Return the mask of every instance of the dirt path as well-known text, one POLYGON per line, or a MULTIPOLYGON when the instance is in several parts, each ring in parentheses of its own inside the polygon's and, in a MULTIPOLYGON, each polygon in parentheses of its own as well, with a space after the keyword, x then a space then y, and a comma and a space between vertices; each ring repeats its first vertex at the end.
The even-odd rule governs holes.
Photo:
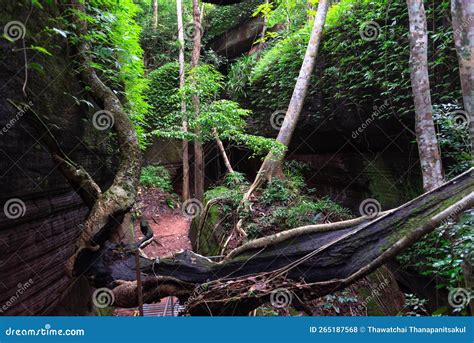
MULTIPOLYGON (((169 205, 171 196, 155 189, 142 189, 139 196, 138 203, 142 213, 142 218, 147 219, 150 226, 154 233, 155 240, 142 250, 149 257, 153 257, 167 255, 185 249, 191 249, 191 243, 188 237, 188 233, 190 225, 190 220, 182 214, 180 207, 176 203, 176 199, 172 200, 176 208, 172 209, 169 205)), ((138 239, 143 237, 139 227, 138 220, 135 224, 135 234, 138 239)))
MULTIPOLYGON (((191 243, 188 237, 188 233, 191 221, 182 214, 180 207, 176 198, 168 194, 162 192, 156 189, 140 189, 137 203, 143 218, 147 219, 150 226, 154 233, 154 241, 144 248, 143 251, 149 258, 160 256, 168 255, 183 249, 191 249, 191 243), (175 208, 170 207, 171 203, 175 208)), ((136 316, 139 310, 135 308, 117 308, 113 311, 115 316, 136 316)), ((139 240, 144 237, 140 230, 138 219, 135 223, 135 238, 139 240)), ((166 298, 161 301, 162 308, 165 304, 166 298)), ((178 300, 174 299, 175 303, 178 300)))

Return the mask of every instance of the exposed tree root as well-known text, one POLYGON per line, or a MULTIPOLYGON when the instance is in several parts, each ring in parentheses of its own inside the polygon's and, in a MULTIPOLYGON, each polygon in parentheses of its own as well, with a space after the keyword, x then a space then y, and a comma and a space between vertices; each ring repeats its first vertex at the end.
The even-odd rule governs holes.
MULTIPOLYGON (((298 228, 285 236, 278 236, 264 243, 250 243, 219 263, 214 263, 210 259, 188 251, 155 260, 141 258, 140 264, 145 286, 146 302, 154 302, 166 295, 175 294, 183 300, 190 297, 186 304, 190 314, 210 314, 215 315, 246 314, 268 300, 275 289, 283 288, 293 296, 316 298, 346 287, 380 267, 388 260, 400 253, 448 218, 454 218, 474 205, 474 168, 431 191, 373 220, 365 218, 326 225, 298 228)), ((99 251, 86 254, 78 262, 94 281, 96 286, 113 288, 116 299, 127 299, 116 302, 117 306, 136 306, 136 286, 133 253, 124 246, 107 244, 99 251), (126 296, 116 285, 127 281, 126 296)))
MULTIPOLYGON (((72 257, 66 262, 66 270, 69 275, 74 275, 76 257, 85 249, 99 249, 96 238, 101 231, 106 231, 118 226, 121 222, 124 214, 128 212, 134 204, 138 186, 139 175, 141 166, 141 156, 135 131, 117 96, 100 80, 95 71, 90 65, 89 47, 85 40, 80 40, 78 47, 78 56, 82 69, 81 75, 85 84, 90 87, 91 94, 103 108, 113 116, 113 124, 120 150, 120 162, 113 182, 109 189, 99 195, 90 212, 84 224, 83 229, 76 244, 76 250, 72 257)), ((87 24, 78 18, 77 23, 80 35, 87 32, 87 24)), ((78 8, 83 9, 83 5, 79 4, 78 8)))
POLYGON ((93 207, 101 192, 99 187, 85 169, 73 161, 64 153, 55 137, 52 133, 42 117, 29 107, 20 107, 8 98, 9 103, 13 105, 18 111, 26 109, 26 112, 38 131, 42 133, 39 139, 47 148, 50 152, 53 160, 66 179, 78 194, 84 202, 90 209, 93 207))
MULTIPOLYGON (((339 230, 343 229, 364 223, 368 223, 375 218, 361 217, 353 219, 327 224, 309 225, 296 228, 253 240, 231 251, 226 255, 225 259, 229 259, 248 250, 265 247, 279 243, 285 240, 306 234, 339 230)), ((378 217, 391 212, 390 210, 379 214, 376 216, 378 217)))

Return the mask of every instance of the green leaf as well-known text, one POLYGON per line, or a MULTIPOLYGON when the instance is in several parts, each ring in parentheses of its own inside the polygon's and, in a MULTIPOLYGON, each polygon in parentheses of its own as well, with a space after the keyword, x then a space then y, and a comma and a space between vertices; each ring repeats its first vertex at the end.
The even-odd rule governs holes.
POLYGON ((32 45, 31 44, 30 49, 37 51, 41 53, 49 56, 53 56, 52 53, 49 52, 46 48, 39 46, 32 45))

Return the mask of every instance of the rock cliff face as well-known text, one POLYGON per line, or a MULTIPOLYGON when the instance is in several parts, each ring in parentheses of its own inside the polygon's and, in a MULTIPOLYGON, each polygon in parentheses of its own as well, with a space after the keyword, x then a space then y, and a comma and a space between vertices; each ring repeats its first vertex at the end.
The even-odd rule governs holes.
POLYGON ((86 169, 103 188, 112 181, 116 160, 112 140, 108 132, 96 130, 92 124, 93 111, 79 101, 84 98, 84 89, 76 76, 72 53, 61 35, 55 34, 47 35, 44 30, 50 19, 59 14, 36 10, 29 2, 8 1, 4 6, 0 15, 0 24, 3 33, 7 25, 19 27, 20 36, 10 41, 2 39, 0 43, 0 183, 0 315, 66 314, 83 314, 90 310, 90 288, 81 278, 70 279, 64 274, 63 264, 71 254, 82 223, 87 213, 87 208, 66 181, 53 162, 50 153, 42 142, 46 132, 33 125, 30 114, 11 105, 10 100, 24 108, 29 107, 42 117, 66 154, 86 169), (21 50, 23 46, 37 45, 40 37, 49 43, 46 47, 52 56, 33 50, 21 50), (26 81, 26 97, 22 89, 26 81))

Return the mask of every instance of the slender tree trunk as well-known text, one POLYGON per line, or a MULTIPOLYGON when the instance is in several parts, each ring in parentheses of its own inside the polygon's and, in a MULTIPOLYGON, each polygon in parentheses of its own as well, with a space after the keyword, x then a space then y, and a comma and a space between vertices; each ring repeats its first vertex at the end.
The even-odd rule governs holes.
POLYGON ((152 26, 153 30, 156 30, 158 25, 158 0, 153 0, 153 9, 152 26))
POLYGON ((463 95, 464 108, 466 112, 469 126, 471 141, 471 150, 474 157, 474 6, 471 0, 452 0, 451 5, 452 21, 453 25, 454 39, 458 57, 461 83, 463 95))
MULTIPOLYGON (((474 59, 474 7, 470 0, 452 0, 451 5, 451 9, 454 39, 456 49, 458 57, 461 84, 462 88, 464 108, 466 112, 471 140, 471 153, 474 159, 474 59)), ((467 290, 474 286, 474 268, 473 261, 465 259, 463 268, 467 290)), ((474 299, 470 299, 470 305, 471 315, 474 315, 474 299)))
MULTIPOLYGON (((277 138, 277 141, 288 147, 289 145, 302 109, 315 63, 327 14, 328 6, 328 0, 321 0, 319 3, 316 17, 313 26, 311 35, 300 71, 287 112, 277 138)), ((253 192, 267 180, 271 180, 272 176, 280 174, 281 168, 281 164, 284 156, 277 156, 271 151, 265 159, 254 182, 245 196, 244 200, 248 199, 253 192)))
MULTIPOLYGON (((265 37, 267 29, 268 21, 268 16, 265 12, 264 14, 264 20, 262 29, 261 34, 260 41, 257 53, 259 55, 261 51, 265 46, 265 37)), ((269 5, 269 0, 267 0, 265 1, 267 8, 269 5)))
MULTIPOLYGON (((195 160, 194 169, 194 178, 195 198, 202 201, 204 192, 204 156, 203 145, 201 141, 197 140, 194 143, 194 155, 195 160)), ((193 0, 193 10, 194 32, 194 45, 192 53, 191 66, 193 69, 198 65, 200 57, 202 32, 201 29, 201 19, 199 5, 199 0, 193 0)), ((192 99, 195 117, 199 116, 200 106, 199 95, 193 94, 192 99)), ((196 133, 199 135, 200 128, 196 128, 196 133)))
MULTIPOLYGON (((184 45, 184 35, 182 13, 182 0, 176 0, 177 8, 178 37, 179 45, 179 83, 180 89, 184 87, 185 81, 185 68, 184 45)), ((183 160, 183 176, 182 197, 184 201, 188 200, 190 198, 189 181, 189 145, 187 140, 183 140, 182 144, 183 154, 182 156, 183 160)), ((184 132, 188 132, 188 125, 186 117, 186 102, 183 100, 181 104, 181 110, 183 118, 182 123, 182 127, 184 132)))
POLYGON ((428 43, 426 18, 423 0, 407 0, 409 16, 410 62, 412 88, 415 106, 415 120, 417 140, 423 179, 423 185, 426 192, 442 184, 443 180, 442 169, 440 154, 435 128, 432 115, 433 110, 431 100, 427 55, 428 43))
POLYGON ((221 153, 228 173, 233 173, 234 171, 231 164, 222 142, 220 139, 216 128, 213 129, 213 134, 215 138, 219 149, 221 153))

